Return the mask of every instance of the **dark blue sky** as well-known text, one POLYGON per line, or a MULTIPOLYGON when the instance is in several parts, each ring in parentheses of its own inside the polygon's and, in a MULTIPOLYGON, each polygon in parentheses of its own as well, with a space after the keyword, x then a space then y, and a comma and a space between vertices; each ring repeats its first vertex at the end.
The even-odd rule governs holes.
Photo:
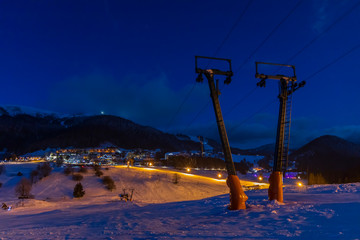
MULTIPOLYGON (((149 125, 169 132, 184 132, 191 135, 203 135, 215 138, 217 133, 212 105, 205 107, 210 98, 207 83, 195 84, 194 55, 213 56, 249 1, 114 1, 110 0, 94 1, 22 1, 2 0, 0 4, 0 76, 1 82, 0 103, 6 105, 23 105, 65 113, 81 113, 94 114, 102 112, 118 115, 144 125, 149 125), (193 89, 177 115, 175 113, 192 88, 193 89)), ((360 43, 360 10, 359 1, 302 0, 300 4, 247 62, 242 64, 296 5, 298 1, 281 0, 277 1, 253 0, 243 17, 218 53, 217 57, 231 58, 233 62, 234 76, 232 83, 222 89, 221 103, 224 114, 231 144, 240 147, 255 147, 262 144, 274 142, 278 107, 276 99, 278 92, 277 82, 268 82, 266 88, 257 89, 234 109, 233 106, 256 87, 254 61, 260 61, 295 64, 298 78, 302 81, 360 43), (290 62, 286 61, 320 34, 320 37, 290 62), (354 7, 354 10, 328 29, 338 18, 354 7)), ((320 135, 331 133, 360 143, 360 112, 356 105, 360 102, 358 71, 360 65, 358 58, 360 51, 357 49, 323 71, 307 80, 307 85, 294 94, 292 134, 292 146, 296 147, 320 135)))

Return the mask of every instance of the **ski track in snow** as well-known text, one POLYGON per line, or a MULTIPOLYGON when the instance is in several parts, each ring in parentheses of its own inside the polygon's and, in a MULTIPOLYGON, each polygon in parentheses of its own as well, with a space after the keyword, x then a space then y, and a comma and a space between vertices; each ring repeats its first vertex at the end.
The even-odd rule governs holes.
MULTIPOLYGON (((172 184, 170 174, 140 171, 129 169, 110 169, 109 171, 103 170, 104 174, 112 176, 118 188, 113 193, 104 188, 99 178, 95 177, 92 170, 85 174, 82 183, 87 194, 81 199, 72 199, 72 191, 75 183, 70 177, 57 172, 35 184, 32 191, 36 198, 24 201, 24 206, 19 205, 11 211, 0 211, 0 239, 360 239, 360 184, 318 185, 300 188, 294 186, 285 188, 284 195, 285 204, 266 201, 267 189, 246 192, 249 197, 246 210, 229 211, 227 207, 229 200, 225 183, 206 182, 182 176, 179 184, 172 184), (118 195, 124 188, 134 188, 134 202, 120 201, 118 195)), ((21 178, 9 175, 17 171, 14 166, 8 168, 7 176, 1 175, 0 180, 4 184, 0 191, 0 200, 14 205, 20 201, 14 197, 13 188, 21 178)), ((31 171, 29 167, 23 170, 25 175, 31 171)))

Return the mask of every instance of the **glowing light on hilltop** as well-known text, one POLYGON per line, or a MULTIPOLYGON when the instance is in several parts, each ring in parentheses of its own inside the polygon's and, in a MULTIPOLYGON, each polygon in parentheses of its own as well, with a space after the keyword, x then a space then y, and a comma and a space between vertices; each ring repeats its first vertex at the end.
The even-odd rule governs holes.
POLYGON ((149 165, 150 166, 154 165, 150 162, 149 165))
POLYGON ((222 176, 219 172, 218 177, 219 178, 223 177, 222 176))
POLYGON ((302 182, 299 182, 296 184, 300 187, 302 187, 303 186, 302 182))
POLYGON ((187 168, 186 171, 189 172, 192 170, 189 168, 187 168))
POLYGON ((263 179, 264 178, 260 176, 259 175, 258 180, 262 181, 263 179))

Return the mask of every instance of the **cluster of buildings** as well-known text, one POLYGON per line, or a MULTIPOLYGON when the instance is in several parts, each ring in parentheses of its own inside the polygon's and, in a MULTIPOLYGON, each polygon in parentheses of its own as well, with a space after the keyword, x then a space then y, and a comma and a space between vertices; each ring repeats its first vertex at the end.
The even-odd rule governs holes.
MULTIPOLYGON (((167 165, 167 160, 172 156, 182 156, 187 157, 198 156, 224 159, 224 156, 222 152, 217 153, 208 151, 200 152, 202 151, 163 152, 159 149, 152 150, 140 149, 125 149, 114 147, 108 147, 104 148, 81 148, 55 149, 49 149, 44 151, 40 151, 11 159, 5 159, 6 161, 27 162, 36 162, 43 161, 54 162, 62 164, 83 165, 114 165, 125 164, 136 166, 163 166, 167 165)), ((264 169, 257 167, 257 161, 264 156, 255 156, 233 155, 234 162, 240 162, 240 160, 245 159, 246 161, 254 163, 252 171, 256 172, 264 169)))
POLYGON ((81 164, 90 165, 94 164, 105 165, 113 165, 130 163, 133 164, 144 164, 155 161, 155 156, 157 152, 160 152, 160 150, 146 150, 140 149, 132 150, 128 150, 112 147, 107 148, 101 148, 79 149, 60 149, 55 152, 51 152, 46 158, 47 161, 58 161, 62 162, 66 164, 81 164))

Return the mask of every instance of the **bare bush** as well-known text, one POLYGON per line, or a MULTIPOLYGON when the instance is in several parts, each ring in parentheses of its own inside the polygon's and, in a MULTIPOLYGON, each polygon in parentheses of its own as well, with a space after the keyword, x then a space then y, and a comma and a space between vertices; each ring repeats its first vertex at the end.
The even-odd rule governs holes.
POLYGON ((103 174, 103 172, 99 170, 98 169, 95 173, 95 174, 97 177, 101 177, 103 174))
POLYGON ((49 163, 47 162, 43 163, 40 163, 37 167, 38 172, 39 170, 40 179, 41 179, 50 175, 52 170, 52 169, 49 163))
POLYGON ((74 170, 71 166, 67 166, 64 170, 64 174, 68 176, 69 175, 74 172, 74 170))
POLYGON ((104 176, 102 179, 103 183, 106 187, 107 189, 111 191, 117 188, 116 187, 116 186, 113 180, 110 176, 104 176))
POLYGON ((31 183, 30 182, 27 178, 22 178, 16 186, 15 189, 15 195, 19 198, 30 198, 31 195, 30 194, 32 187, 31 183))

